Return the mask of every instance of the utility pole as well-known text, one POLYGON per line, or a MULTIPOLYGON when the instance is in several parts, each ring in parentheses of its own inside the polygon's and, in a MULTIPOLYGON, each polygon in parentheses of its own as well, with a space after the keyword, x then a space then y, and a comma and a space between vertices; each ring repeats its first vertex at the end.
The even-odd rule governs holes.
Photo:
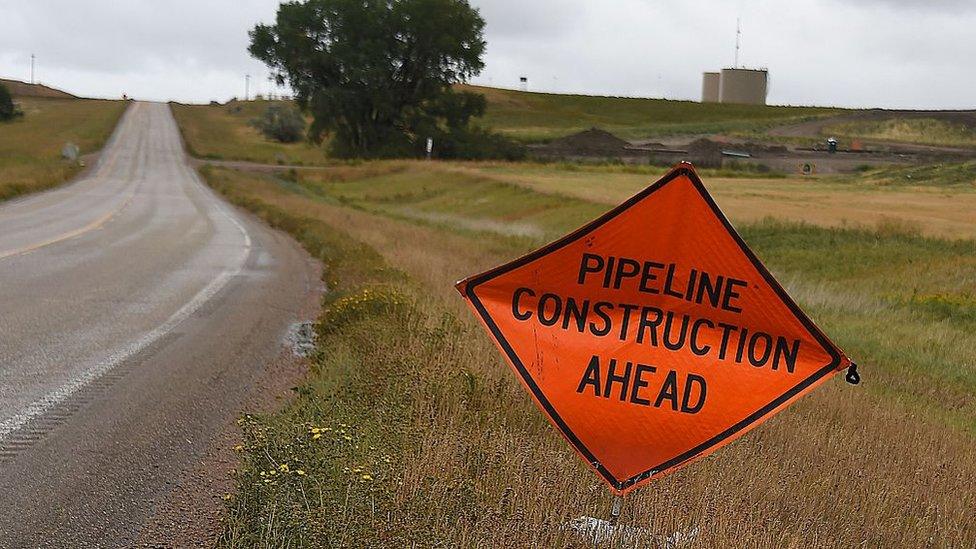
POLYGON ((737 17, 736 38, 735 52, 734 63, 733 68, 739 68, 740 39, 741 35, 740 18, 737 17))
POLYGON ((32 53, 30 57, 30 84, 35 84, 35 60, 36 56, 32 53))
POLYGON ((249 100, 249 92, 250 80, 251 76, 247 73, 245 76, 245 96, 244 100, 247 101, 249 100))

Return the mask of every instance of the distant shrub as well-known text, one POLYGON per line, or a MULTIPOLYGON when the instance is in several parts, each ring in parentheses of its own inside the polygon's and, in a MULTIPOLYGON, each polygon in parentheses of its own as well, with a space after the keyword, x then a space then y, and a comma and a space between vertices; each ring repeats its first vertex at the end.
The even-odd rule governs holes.
POLYGON ((284 143, 293 143, 302 140, 305 134, 306 122, 304 117, 295 107, 278 104, 274 104, 267 107, 262 117, 251 122, 257 128, 268 138, 284 143))
MULTIPOLYGON (((475 160, 505 160, 512 161, 523 160, 526 156, 526 147, 503 135, 482 128, 471 126, 450 128, 446 131, 439 131, 434 139, 433 156, 437 158, 448 159, 475 160)), ((426 140, 420 139, 417 143, 426 146, 426 140)))
POLYGON ((23 113, 13 101, 12 96, 6 86, 0 83, 0 121, 7 121, 23 115, 23 113))

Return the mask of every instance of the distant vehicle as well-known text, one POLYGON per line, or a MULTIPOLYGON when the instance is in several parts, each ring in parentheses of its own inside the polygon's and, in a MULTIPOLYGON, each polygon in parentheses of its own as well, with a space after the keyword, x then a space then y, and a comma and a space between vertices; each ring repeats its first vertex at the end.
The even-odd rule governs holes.
POLYGON ((838 142, 836 138, 831 137, 826 140, 828 153, 832 154, 837 152, 838 142))

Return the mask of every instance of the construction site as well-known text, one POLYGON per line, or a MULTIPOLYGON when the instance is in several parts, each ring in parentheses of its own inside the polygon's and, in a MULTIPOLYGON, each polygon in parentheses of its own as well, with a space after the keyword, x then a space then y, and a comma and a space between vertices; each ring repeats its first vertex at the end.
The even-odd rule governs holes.
MULTIPOLYGON (((622 138, 607 129, 596 126, 570 135, 530 145, 532 155, 543 160, 612 161, 634 164, 668 165, 687 160, 698 166, 712 168, 728 168, 745 167, 757 171, 804 175, 853 173, 875 167, 920 165, 947 162, 963 162, 976 158, 976 149, 951 143, 926 143, 916 139, 858 134, 857 128, 921 124, 956 128, 963 133, 976 130, 976 111, 885 110, 881 109, 853 110, 836 109, 831 115, 796 119, 747 132, 735 131, 678 131, 659 136, 622 138)), ((767 107, 769 70, 732 67, 702 74, 701 105, 767 107)))
POLYGON ((748 166, 758 171, 804 175, 853 173, 874 167, 919 165, 946 162, 961 162, 976 159, 976 150, 964 147, 942 146, 863 139, 838 139, 824 136, 822 131, 829 126, 855 122, 880 122, 909 118, 930 119, 962 124, 970 128, 976 127, 976 113, 965 111, 893 111, 875 110, 858 112, 831 118, 772 127, 767 137, 747 138, 719 133, 709 134, 675 135, 650 139, 626 140, 600 128, 593 128, 547 143, 530 145, 532 154, 541 159, 557 159, 588 162, 615 161, 632 164, 667 165, 688 160, 697 166, 713 168, 748 166), (831 147, 831 140, 837 143, 836 149, 831 147))

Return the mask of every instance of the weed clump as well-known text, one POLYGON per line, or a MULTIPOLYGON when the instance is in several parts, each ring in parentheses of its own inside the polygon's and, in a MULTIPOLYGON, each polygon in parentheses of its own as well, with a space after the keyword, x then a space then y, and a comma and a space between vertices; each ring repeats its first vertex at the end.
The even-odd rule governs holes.
POLYGON ((261 117, 255 119, 251 122, 266 138, 283 143, 294 143, 300 141, 305 135, 306 122, 304 117, 294 106, 282 104, 270 104, 261 117))

